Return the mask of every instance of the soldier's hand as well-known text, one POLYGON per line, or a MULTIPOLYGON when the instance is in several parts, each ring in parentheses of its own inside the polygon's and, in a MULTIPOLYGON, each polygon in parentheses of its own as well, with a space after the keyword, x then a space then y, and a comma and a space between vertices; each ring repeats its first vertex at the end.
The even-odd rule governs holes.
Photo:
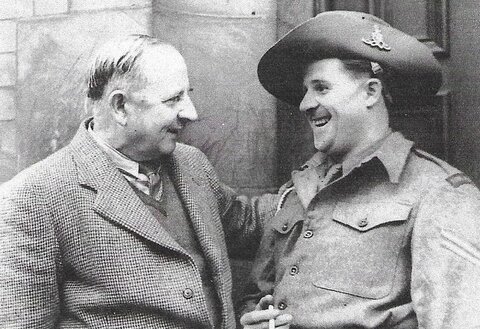
POLYGON ((265 295, 259 302, 256 306, 255 310, 245 314, 241 317, 240 322, 244 329, 269 329, 269 320, 273 319, 274 323, 274 328, 279 329, 289 329, 291 322, 293 318, 290 314, 281 314, 280 310, 276 309, 269 309, 269 305, 273 305, 273 296, 269 295, 265 295))

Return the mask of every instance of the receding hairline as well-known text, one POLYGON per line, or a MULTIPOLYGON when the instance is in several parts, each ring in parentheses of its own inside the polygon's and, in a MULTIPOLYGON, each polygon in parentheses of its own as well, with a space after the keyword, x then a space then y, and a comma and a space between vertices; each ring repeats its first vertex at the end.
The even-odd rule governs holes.
POLYGON ((142 70, 138 67, 143 65, 143 54, 148 51, 159 50, 163 53, 175 53, 181 55, 173 45, 155 38, 145 35, 131 35, 114 39, 104 44, 95 55, 92 59, 89 74, 87 81, 87 97, 93 100, 101 100, 105 93, 105 90, 112 80, 126 79, 134 77, 141 78, 142 70))

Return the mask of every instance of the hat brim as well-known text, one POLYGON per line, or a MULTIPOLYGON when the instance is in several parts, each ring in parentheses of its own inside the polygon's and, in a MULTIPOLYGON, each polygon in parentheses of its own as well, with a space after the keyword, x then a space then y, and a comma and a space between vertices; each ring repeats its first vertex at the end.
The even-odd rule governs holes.
POLYGON ((388 25, 372 15, 356 12, 333 11, 320 14, 295 28, 282 38, 263 55, 259 62, 257 71, 260 82, 266 90, 279 99, 296 106, 300 103, 303 97, 303 73, 305 65, 313 61, 329 58, 352 59, 364 59, 378 63, 389 71, 392 78, 389 82, 390 91, 394 93, 435 94, 442 84, 441 66, 434 57, 430 49, 415 38, 388 25), (376 24, 380 27, 384 40, 391 47, 389 51, 368 45, 362 40, 370 37, 376 24))

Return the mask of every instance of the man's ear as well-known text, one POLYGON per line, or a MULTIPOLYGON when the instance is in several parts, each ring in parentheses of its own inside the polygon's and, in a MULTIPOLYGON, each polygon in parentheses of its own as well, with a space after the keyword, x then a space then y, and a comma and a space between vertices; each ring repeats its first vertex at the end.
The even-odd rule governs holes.
POLYGON ((382 91, 383 87, 382 83, 379 79, 375 78, 370 78, 367 82, 367 96, 366 100, 367 104, 367 107, 371 107, 374 105, 381 99, 382 95, 382 91))
POLYGON ((116 122, 123 126, 125 126, 127 121, 127 114, 125 108, 125 103, 126 99, 125 96, 125 92, 121 90, 115 90, 110 93, 108 100, 110 108, 112 111, 116 122))

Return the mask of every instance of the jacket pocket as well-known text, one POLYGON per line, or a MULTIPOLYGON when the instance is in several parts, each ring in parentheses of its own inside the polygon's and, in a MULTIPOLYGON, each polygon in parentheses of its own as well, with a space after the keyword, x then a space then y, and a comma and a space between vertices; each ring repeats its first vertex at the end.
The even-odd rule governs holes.
POLYGON ((297 196, 293 196, 285 201, 285 206, 278 211, 272 220, 271 227, 278 233, 282 236, 290 233, 297 223, 304 221, 305 211, 299 200, 297 196))
POLYGON ((271 246, 274 249, 275 263, 279 263, 282 258, 290 254, 294 248, 295 245, 302 230, 305 215, 305 211, 298 198, 290 198, 287 202, 285 207, 281 208, 273 218, 271 222, 271 225, 274 236, 274 245, 271 246))
POLYGON ((313 285, 316 287, 357 296, 366 298, 375 299, 383 298, 389 294, 393 285, 397 268, 398 259, 402 251, 407 252, 403 243, 406 233, 406 226, 412 206, 394 202, 368 203, 354 203, 338 202, 335 208, 332 220, 322 234, 321 248, 315 257, 318 270, 315 274, 313 285))

